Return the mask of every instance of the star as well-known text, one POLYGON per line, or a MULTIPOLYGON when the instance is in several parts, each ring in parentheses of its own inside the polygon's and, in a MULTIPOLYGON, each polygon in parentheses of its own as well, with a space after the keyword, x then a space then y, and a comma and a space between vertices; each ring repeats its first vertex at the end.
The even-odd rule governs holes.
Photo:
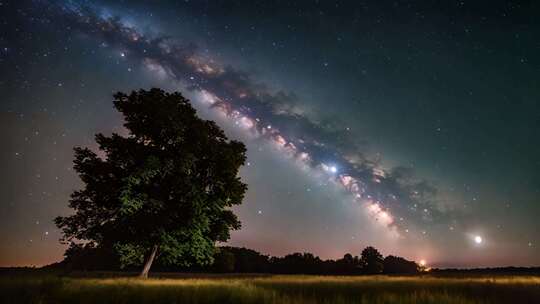
POLYGON ((478 235, 474 237, 474 240, 476 244, 481 244, 483 241, 482 237, 478 235))

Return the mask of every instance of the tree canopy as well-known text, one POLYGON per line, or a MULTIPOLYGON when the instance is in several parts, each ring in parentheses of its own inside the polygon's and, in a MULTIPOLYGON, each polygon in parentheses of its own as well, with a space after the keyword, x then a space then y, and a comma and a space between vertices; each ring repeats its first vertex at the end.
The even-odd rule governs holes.
POLYGON ((360 261, 365 272, 374 274, 383 272, 383 257, 381 253, 374 247, 369 246, 362 250, 360 261))
POLYGON ((63 232, 65 242, 85 242, 94 246, 112 247, 119 254, 121 266, 139 265, 146 261, 142 276, 147 276, 154 257, 158 257, 161 263, 188 267, 192 265, 206 265, 212 263, 216 241, 226 241, 230 236, 230 229, 240 229, 240 223, 230 207, 242 203, 247 187, 238 176, 238 171, 245 161, 246 147, 240 142, 228 139, 223 132, 214 122, 199 118, 189 101, 178 92, 167 93, 159 89, 133 91, 129 94, 119 92, 114 95, 114 107, 124 115, 126 136, 113 133, 110 137, 98 133, 95 138, 101 152, 97 153, 88 148, 75 147, 74 167, 84 185, 82 189, 72 193, 69 205, 75 211, 74 215, 57 217, 54 222, 63 232))

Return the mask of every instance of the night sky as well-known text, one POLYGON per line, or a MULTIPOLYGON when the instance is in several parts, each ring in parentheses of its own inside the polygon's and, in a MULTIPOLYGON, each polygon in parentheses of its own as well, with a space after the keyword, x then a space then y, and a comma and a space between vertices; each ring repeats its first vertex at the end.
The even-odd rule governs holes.
POLYGON ((399 255, 440 267, 523 266, 540 265, 540 3, 533 1, 203 1, 0 1, 0 137, 0 266, 42 265, 61 260, 65 247, 59 243, 60 233, 51 219, 71 213, 67 206, 70 192, 83 186, 72 168, 73 146, 97 147, 92 139, 96 132, 126 134, 120 114, 112 108, 112 93, 154 87, 181 92, 190 99, 201 117, 214 120, 233 138, 242 140, 248 148, 248 161, 240 173, 249 187, 246 199, 236 210, 243 228, 233 233, 229 245, 248 247, 274 256, 294 252, 311 252, 324 258, 338 258, 349 252, 355 255, 370 244, 385 254, 399 255))

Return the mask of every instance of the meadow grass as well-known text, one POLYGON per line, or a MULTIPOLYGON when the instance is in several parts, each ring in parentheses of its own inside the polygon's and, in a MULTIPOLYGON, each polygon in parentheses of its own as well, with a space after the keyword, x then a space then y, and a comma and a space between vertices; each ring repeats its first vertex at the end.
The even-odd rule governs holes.
POLYGON ((134 278, 87 278, 65 277, 53 275, 17 275, 1 274, 0 279, 0 303, 157 303, 237 303, 241 304, 254 303, 258 304, 275 303, 291 304, 324 303, 435 303, 439 304, 452 303, 472 304, 485 303, 540 303, 540 277, 507 276, 453 277, 411 276, 407 277, 389 276, 305 276, 299 275, 257 276, 227 276, 167 278, 153 278, 145 280, 134 278))

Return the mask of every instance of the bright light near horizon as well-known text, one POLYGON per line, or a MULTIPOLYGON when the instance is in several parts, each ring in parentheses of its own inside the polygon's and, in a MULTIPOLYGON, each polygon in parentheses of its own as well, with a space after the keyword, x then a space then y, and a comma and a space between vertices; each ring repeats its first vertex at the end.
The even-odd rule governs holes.
POLYGON ((481 244, 483 241, 482 237, 477 235, 477 236, 474 237, 474 240, 476 244, 481 244))
POLYGON ((419 265, 423 267, 426 266, 426 261, 423 259, 419 261, 419 265))

